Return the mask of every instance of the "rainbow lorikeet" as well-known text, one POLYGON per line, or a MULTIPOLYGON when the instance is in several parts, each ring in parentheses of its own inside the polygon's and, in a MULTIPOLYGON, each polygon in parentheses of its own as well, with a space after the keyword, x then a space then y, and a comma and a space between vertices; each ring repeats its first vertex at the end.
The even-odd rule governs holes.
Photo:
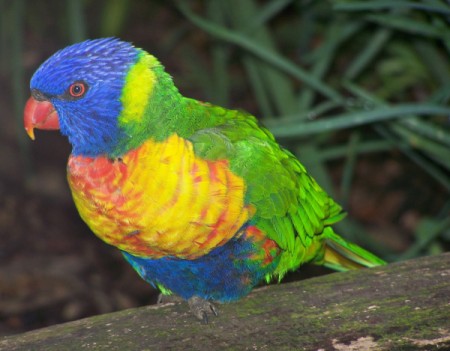
POLYGON ((345 217, 342 209, 320 187, 293 154, 280 146, 268 130, 260 126, 254 117, 241 111, 227 109, 182 96, 160 62, 153 56, 129 43, 112 38, 85 41, 60 50, 40 66, 31 79, 31 97, 26 104, 24 122, 27 133, 34 139, 34 128, 51 130, 58 129, 68 138, 73 148, 68 163, 68 180, 76 206, 82 218, 97 236, 109 244, 116 246, 141 277, 166 294, 175 293, 188 301, 191 309, 198 318, 207 321, 207 314, 216 312, 211 301, 224 302, 236 300, 246 295, 262 280, 281 279, 288 271, 297 269, 302 263, 311 262, 342 270, 380 265, 383 261, 360 247, 346 241, 334 232, 331 225, 345 217))

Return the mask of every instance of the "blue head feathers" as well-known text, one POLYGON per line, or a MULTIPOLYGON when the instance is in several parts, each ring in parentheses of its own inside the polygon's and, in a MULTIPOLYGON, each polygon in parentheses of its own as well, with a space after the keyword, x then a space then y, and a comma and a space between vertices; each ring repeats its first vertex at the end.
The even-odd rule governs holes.
POLYGON ((129 69, 136 61, 140 50, 128 43, 112 38, 85 41, 69 46, 57 52, 41 65, 32 78, 30 86, 34 97, 38 99, 50 100, 58 114, 61 133, 67 136, 73 147, 72 153, 76 155, 93 156, 113 153, 122 132, 117 125, 117 117, 120 113, 122 108, 120 98, 126 75, 129 69))

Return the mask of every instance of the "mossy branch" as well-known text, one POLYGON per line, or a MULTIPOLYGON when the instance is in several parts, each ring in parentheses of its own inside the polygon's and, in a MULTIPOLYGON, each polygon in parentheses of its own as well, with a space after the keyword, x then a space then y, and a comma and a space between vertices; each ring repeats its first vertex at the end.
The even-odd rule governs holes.
POLYGON ((258 289, 240 302, 219 306, 220 316, 211 319, 209 325, 202 325, 190 314, 186 303, 175 302, 107 314, 0 339, 0 350, 59 350, 242 350, 442 350, 450 348, 449 298, 450 294, 450 253, 412 260, 372 269, 333 274, 287 284, 275 285, 258 289))

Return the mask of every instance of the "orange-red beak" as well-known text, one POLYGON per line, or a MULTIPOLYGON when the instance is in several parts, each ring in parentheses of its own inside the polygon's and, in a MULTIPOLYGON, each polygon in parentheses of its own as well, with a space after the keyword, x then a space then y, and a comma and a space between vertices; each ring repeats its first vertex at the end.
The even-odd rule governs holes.
POLYGON ((36 139, 35 138, 34 133, 34 128, 46 130, 56 130, 60 128, 59 119, 58 115, 52 104, 48 101, 39 101, 30 96, 25 106, 24 115, 24 126, 27 133, 32 140, 36 139))

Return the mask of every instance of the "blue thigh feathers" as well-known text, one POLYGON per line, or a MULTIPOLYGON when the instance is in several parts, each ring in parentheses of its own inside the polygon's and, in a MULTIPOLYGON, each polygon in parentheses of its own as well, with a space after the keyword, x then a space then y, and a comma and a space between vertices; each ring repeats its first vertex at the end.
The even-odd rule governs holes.
POLYGON ((123 252, 126 259, 144 280, 161 289, 163 293, 174 293, 187 300, 194 295, 205 299, 223 302, 235 300, 248 294, 254 286, 264 279, 265 275, 273 270, 279 260, 275 260, 263 268, 260 262, 252 259, 253 254, 257 249, 251 241, 246 241, 243 237, 229 241, 224 245, 213 250, 208 254, 199 258, 191 260, 168 257, 157 259, 142 258, 123 252))

